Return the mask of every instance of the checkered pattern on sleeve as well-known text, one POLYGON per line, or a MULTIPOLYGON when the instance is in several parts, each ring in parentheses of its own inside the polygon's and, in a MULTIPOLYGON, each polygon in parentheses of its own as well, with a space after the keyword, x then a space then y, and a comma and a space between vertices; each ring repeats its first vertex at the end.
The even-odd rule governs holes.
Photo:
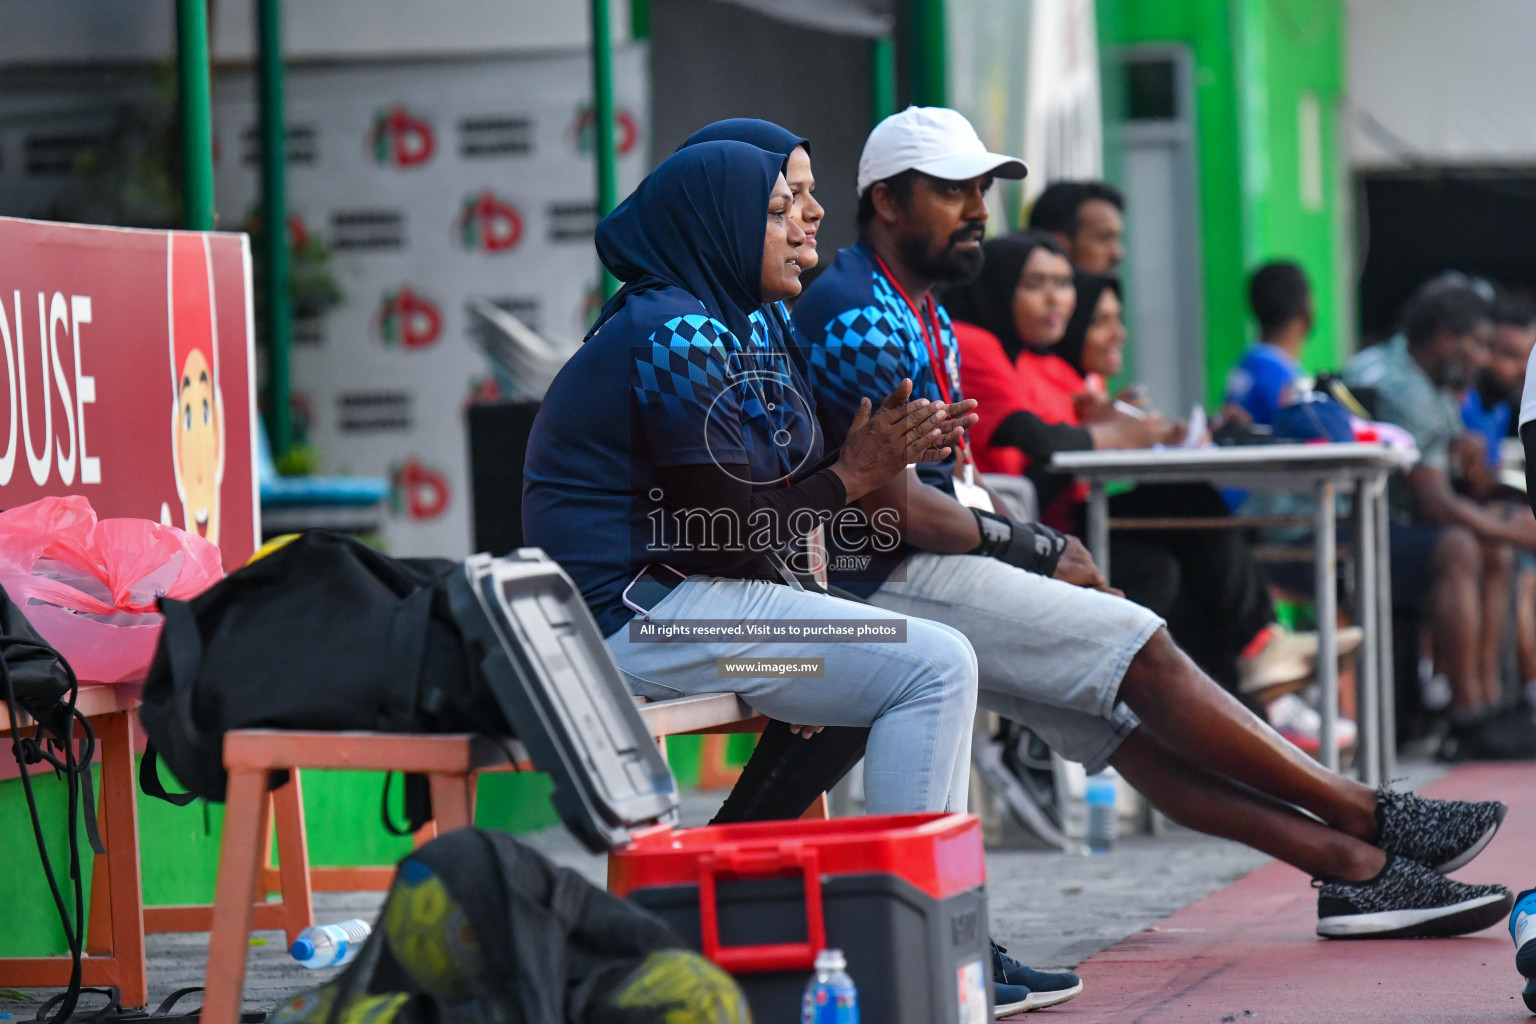
MULTIPOLYGON (((824 342, 810 348, 810 370, 829 445, 839 442, 863 397, 878 405, 905 376, 914 380, 914 396, 941 400, 917 319, 881 273, 873 276, 873 303, 840 312, 827 323, 824 342)), ((941 322, 946 340, 953 341, 946 316, 941 322)))
POLYGON ((651 335, 649 346, 638 349, 636 355, 634 388, 642 417, 662 416, 669 420, 685 422, 702 421, 704 414, 725 386, 729 348, 735 348, 734 340, 725 326, 707 315, 691 314, 669 320, 651 335))

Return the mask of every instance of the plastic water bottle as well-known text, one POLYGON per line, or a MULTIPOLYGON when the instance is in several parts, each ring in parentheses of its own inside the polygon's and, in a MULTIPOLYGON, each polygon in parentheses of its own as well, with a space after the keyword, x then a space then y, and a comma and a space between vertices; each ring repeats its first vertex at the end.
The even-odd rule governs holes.
POLYGON ((1118 834, 1119 820, 1115 777, 1107 771, 1088 777, 1086 788, 1086 802, 1088 814, 1087 843, 1090 850, 1095 853, 1108 852, 1113 846, 1118 834))
POLYGON ((815 963, 814 974, 805 988, 802 1006, 802 1024, 860 1024, 856 986, 846 972, 846 960, 841 950, 829 949, 818 953, 815 963))
POLYGON ((340 923, 307 927, 301 932, 290 947, 290 955, 305 968, 318 969, 345 965, 355 959, 371 932, 370 924, 360 919, 352 919, 340 923))

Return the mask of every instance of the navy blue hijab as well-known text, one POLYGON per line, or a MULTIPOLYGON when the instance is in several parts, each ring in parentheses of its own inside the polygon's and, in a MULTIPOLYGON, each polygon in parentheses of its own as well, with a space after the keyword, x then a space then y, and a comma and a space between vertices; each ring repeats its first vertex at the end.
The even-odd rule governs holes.
POLYGON ((765 120, 750 118, 731 118, 712 123, 697 131, 679 146, 679 150, 705 142, 718 141, 734 141, 746 143, 772 153, 780 153, 787 159, 796 147, 804 146, 809 154, 809 141, 774 123, 765 120))
MULTIPOLYGON (((731 118, 715 122, 697 131, 681 144, 678 151, 702 143, 716 141, 735 141, 749 144, 772 153, 783 153, 786 162, 796 147, 804 146, 809 154, 809 141, 770 121, 751 118, 731 118)), ((778 304, 763 304, 761 308, 769 346, 793 352, 797 347, 792 343, 792 327, 778 304)))
MULTIPOLYGON (((661 289, 677 288, 700 301, 709 315, 725 324, 743 346, 751 343, 750 313, 760 305, 762 258, 769 197, 786 160, 783 156, 737 141, 714 141, 688 147, 668 156, 596 229, 596 245, 601 261, 625 285, 602 309, 588 339, 627 303, 644 302, 661 289)), ((658 324, 670 318, 666 310, 631 310, 636 324, 658 324)))

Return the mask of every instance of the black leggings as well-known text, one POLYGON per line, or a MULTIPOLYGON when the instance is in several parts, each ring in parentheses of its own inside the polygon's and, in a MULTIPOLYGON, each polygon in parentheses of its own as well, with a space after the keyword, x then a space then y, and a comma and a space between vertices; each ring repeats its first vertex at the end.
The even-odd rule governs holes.
MULTIPOLYGON (((1203 670, 1224 687, 1236 693, 1239 655, 1259 631, 1276 619, 1266 578, 1255 561, 1243 530, 1220 529, 1116 530, 1110 532, 1111 582, 1131 600, 1161 615, 1168 623, 1170 633, 1203 670)), ((1144 485, 1108 500, 1111 518, 1227 517, 1229 512, 1219 493, 1209 485, 1196 484, 1144 485)), ((1077 535, 1085 537, 1086 507, 1078 506, 1075 510, 1077 535)))

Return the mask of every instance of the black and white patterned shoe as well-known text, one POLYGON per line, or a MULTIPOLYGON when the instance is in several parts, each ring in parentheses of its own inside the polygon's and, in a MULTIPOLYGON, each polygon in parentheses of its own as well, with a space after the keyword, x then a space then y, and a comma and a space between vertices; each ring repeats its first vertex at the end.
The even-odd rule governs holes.
POLYGON ((1424 798, 1409 792, 1395 792, 1383 787, 1377 790, 1378 802, 1376 812, 1378 831, 1374 844, 1387 853, 1413 859, 1443 874, 1457 870, 1481 853, 1495 835, 1507 811, 1506 805, 1499 801, 1472 802, 1424 798))
POLYGON ((1503 920, 1513 903, 1513 895, 1502 885, 1470 885, 1450 880, 1414 860, 1390 855, 1387 864, 1373 880, 1357 883, 1338 880, 1313 882, 1319 889, 1317 934, 1330 938, 1399 938, 1451 936, 1479 931, 1503 920))

